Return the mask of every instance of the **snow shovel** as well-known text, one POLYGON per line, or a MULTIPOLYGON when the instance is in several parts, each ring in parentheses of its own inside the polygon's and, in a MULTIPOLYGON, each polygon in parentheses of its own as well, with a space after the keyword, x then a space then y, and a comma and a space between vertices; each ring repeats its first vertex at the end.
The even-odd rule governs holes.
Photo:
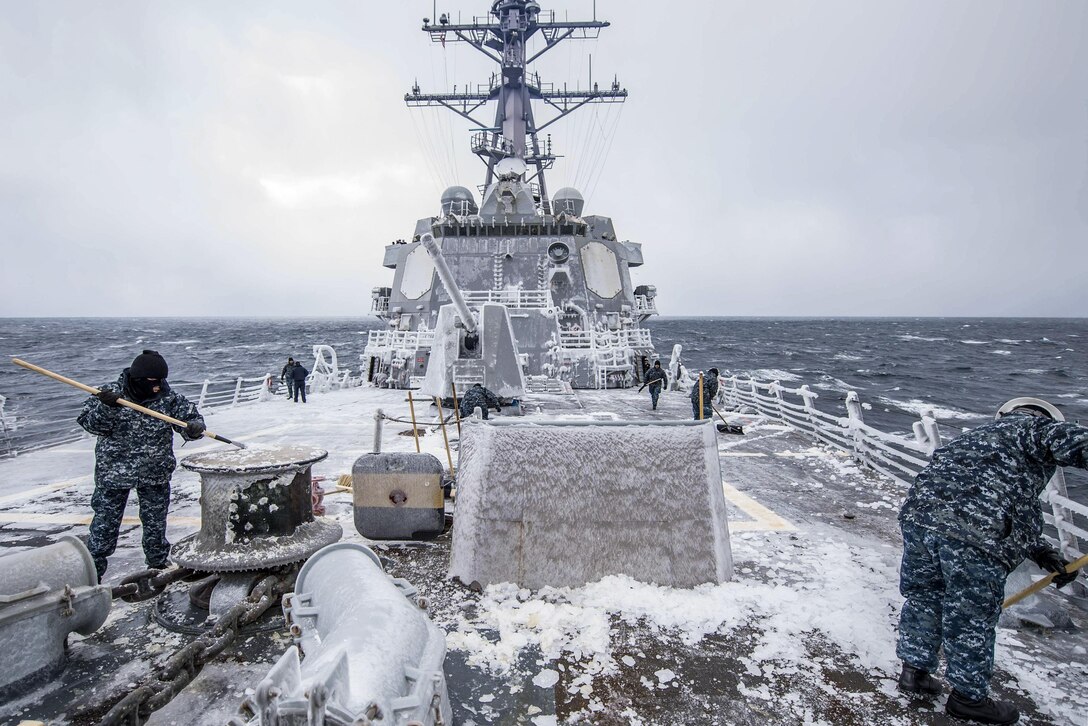
MULTIPOLYGON (((92 395, 99 394, 99 389, 86 385, 17 358, 12 358, 12 363, 38 373, 80 389, 92 395)), ((118 399, 118 404, 184 429, 188 423, 142 406, 124 399, 118 399)), ((209 431, 205 430, 202 435, 209 438, 244 449, 245 447, 242 443, 233 441, 209 431)))
POLYGON ((712 403, 710 405, 714 413, 721 419, 722 423, 716 425, 717 431, 720 433, 726 433, 736 435, 744 435, 743 429, 740 425, 729 424, 712 403))
MULTIPOLYGON (((1047 576, 1005 600, 1002 607, 1006 608, 1047 587, 1060 573, 1049 573, 1047 576)), ((1083 567, 1088 564, 1088 555, 1086 555, 1066 565, 1066 573, 1071 573, 1083 567)))

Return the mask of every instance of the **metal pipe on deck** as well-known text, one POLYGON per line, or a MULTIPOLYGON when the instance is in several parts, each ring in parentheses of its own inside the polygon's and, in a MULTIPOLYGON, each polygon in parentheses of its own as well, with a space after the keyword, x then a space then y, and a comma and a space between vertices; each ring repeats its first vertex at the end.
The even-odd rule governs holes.
POLYGON ((310 558, 299 573, 294 592, 284 598, 283 609, 296 643, 287 650, 242 705, 241 715, 230 722, 250 726, 325 726, 418 724, 428 726, 453 723, 444 675, 445 633, 427 618, 424 609, 426 603, 406 580, 390 578, 382 569, 378 556, 358 543, 342 542, 325 547, 310 558))
POLYGON ((476 331, 477 323, 454 280, 453 276, 445 260, 440 247, 431 233, 424 233, 421 237, 421 242, 433 260, 439 277, 450 297, 452 302, 456 309, 466 330, 471 333, 476 331))

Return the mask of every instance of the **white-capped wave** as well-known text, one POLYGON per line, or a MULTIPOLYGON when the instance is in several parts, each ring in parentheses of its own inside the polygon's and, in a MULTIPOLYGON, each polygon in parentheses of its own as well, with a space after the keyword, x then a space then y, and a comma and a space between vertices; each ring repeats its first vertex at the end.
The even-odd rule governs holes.
POLYGON ((1013 345, 1018 345, 1022 343, 1027 341, 1020 340, 1006 339, 997 339, 995 342, 1013 345))
POLYGON ((202 341, 195 339, 188 339, 186 340, 162 341, 159 342, 160 345, 188 345, 197 344, 202 341))
POLYGON ((928 337, 905 334, 897 336, 900 340, 907 341, 914 341, 935 342, 948 340, 943 337, 928 337))
POLYGON ((989 341, 969 340, 961 340, 960 342, 964 344, 973 345, 985 345, 989 344, 989 341))
POLYGON ((801 380, 801 377, 793 373, 779 369, 755 369, 757 370, 748 371, 747 375, 754 379, 759 380, 773 381, 776 380, 781 381, 788 380, 792 381, 801 380))
POLYGON ((930 402, 919 399, 911 399, 907 401, 902 401, 881 396, 879 400, 885 404, 920 416, 931 411, 936 419, 950 419, 967 420, 987 417, 985 415, 954 408, 937 406, 930 402))
POLYGON ((849 361, 857 361, 864 360, 864 356, 860 356, 843 353, 838 353, 833 357, 838 360, 849 361))
POLYGON ((1012 352, 1008 350, 993 350, 989 352, 993 353, 991 354, 1002 355, 1011 355, 1012 352))
POLYGON ((813 384, 813 388, 824 390, 835 391, 864 390, 862 386, 853 386, 837 378, 825 374, 818 383, 813 384))

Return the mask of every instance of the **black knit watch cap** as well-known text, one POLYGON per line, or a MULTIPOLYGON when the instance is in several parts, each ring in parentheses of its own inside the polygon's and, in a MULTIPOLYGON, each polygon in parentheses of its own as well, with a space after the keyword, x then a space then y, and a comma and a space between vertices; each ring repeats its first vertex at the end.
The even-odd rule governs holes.
POLYGON ((165 360, 157 351, 151 350, 144 350, 141 354, 136 357, 129 368, 129 377, 139 378, 164 379, 168 377, 168 366, 165 360))

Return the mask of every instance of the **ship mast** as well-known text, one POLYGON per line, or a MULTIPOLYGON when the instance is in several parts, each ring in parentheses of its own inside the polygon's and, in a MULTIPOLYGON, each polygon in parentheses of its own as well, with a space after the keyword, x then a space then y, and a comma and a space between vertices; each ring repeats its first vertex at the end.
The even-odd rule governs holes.
POLYGON ((494 181, 497 164, 504 159, 517 157, 536 172, 522 181, 535 185, 532 190, 544 214, 552 213, 544 174, 558 157, 552 153, 550 138, 542 145, 539 134, 555 122, 589 103, 623 103, 628 95, 616 79, 604 90, 590 79, 591 88, 583 90, 541 82, 539 74, 526 72, 528 65, 563 41, 570 39, 595 39, 610 23, 594 19, 587 21, 556 21, 553 11, 542 12, 535 0, 494 0, 490 16, 474 17, 470 23, 453 23, 445 12, 436 19, 424 18, 422 30, 430 35, 433 42, 466 42, 498 64, 499 70, 487 84, 478 84, 476 89, 443 93, 422 93, 417 83, 404 98, 408 107, 443 106, 472 122, 479 129, 472 137, 472 150, 486 165, 484 189, 494 181), (482 122, 472 115, 492 100, 497 103, 493 125, 482 122), (532 101, 539 101, 550 107, 554 114, 538 126, 532 107, 532 101), (545 44, 529 56, 528 40, 539 33, 545 44))

